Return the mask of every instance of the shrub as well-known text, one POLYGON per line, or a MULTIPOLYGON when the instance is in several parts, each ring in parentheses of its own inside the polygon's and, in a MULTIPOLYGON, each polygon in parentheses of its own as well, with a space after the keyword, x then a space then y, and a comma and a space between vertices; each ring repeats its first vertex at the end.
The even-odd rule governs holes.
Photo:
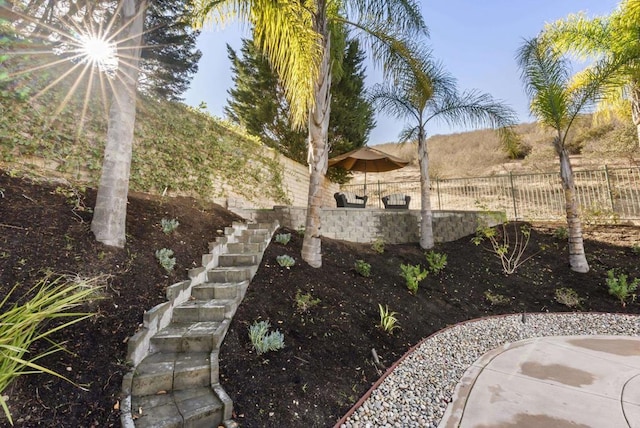
POLYGON ((295 259, 292 257, 288 255, 281 255, 276 257, 276 260, 279 265, 279 266, 289 268, 295 265, 295 259))
POLYGON ((162 220, 161 218, 161 226, 162 230, 165 234, 169 234, 176 230, 179 225, 179 222, 175 219, 167 219, 163 218, 162 220))
POLYGON ((315 306, 320 303, 320 299, 314 299, 310 293, 303 293, 298 289, 295 296, 296 305, 299 312, 307 312, 311 308, 315 306))
POLYGON ((371 247, 373 251, 379 254, 383 254, 385 249, 385 243, 383 239, 382 238, 378 238, 371 243, 371 247))
POLYGON ((503 223, 501 226, 495 227, 482 226, 477 229, 476 235, 471 241, 476 245, 480 245, 485 239, 489 241, 491 246, 489 250, 495 254, 501 261, 504 273, 508 275, 514 273, 517 268, 536 255, 537 252, 525 257, 525 253, 530 239, 531 231, 529 226, 525 224, 519 226, 515 223, 513 223, 514 232, 513 243, 507 228, 507 223, 503 223))
POLYGON ((357 273, 364 277, 370 277, 371 273, 371 265, 363 260, 356 260, 355 263, 355 269, 357 273))
POLYGON ((555 238, 560 240, 564 240, 568 239, 568 231, 566 227, 560 227, 556 228, 553 234, 555 238))
POLYGON ((280 244, 285 245, 286 245, 290 242, 291 236, 291 234, 289 233, 280 233, 282 234, 277 234, 275 237, 275 241, 280 244))
POLYGON ((420 265, 409 265, 401 264, 401 269, 402 271, 401 276, 405 279, 407 287, 412 294, 417 294, 419 282, 426 278, 428 272, 426 269, 422 269, 420 265))
POLYGON ((632 252, 637 255, 640 255, 640 244, 634 244, 632 247, 632 252))
POLYGON ((491 290, 486 290, 484 294, 485 299, 493 306, 504 305, 508 305, 511 301, 509 298, 501 294, 495 294, 490 291, 491 290))
POLYGON ((258 355, 260 355, 269 351, 276 351, 284 348, 284 337, 282 333, 277 330, 269 333, 270 326, 271 328, 269 321, 261 321, 259 322, 254 322, 249 329, 249 336, 254 349, 258 355))
POLYGON ((59 374, 38 364, 37 361, 44 356, 64 349, 61 345, 53 342, 50 349, 39 355, 29 355, 31 344, 41 339, 49 340, 49 336, 57 331, 68 327, 92 316, 88 313, 69 312, 69 310, 96 299, 97 295, 99 277, 90 279, 69 281, 63 277, 52 279, 51 275, 47 275, 32 288, 35 293, 31 299, 22 305, 16 303, 10 307, 6 307, 11 291, 0 303, 0 360, 0 403, 9 422, 13 424, 9 410, 2 393, 13 380, 22 374, 45 373, 73 382, 59 374), (53 325, 47 323, 53 319, 62 320, 61 324, 53 325), (47 329, 42 327, 48 325, 47 329))
POLYGON ((396 312, 390 312, 387 305, 383 308, 381 304, 378 304, 379 308, 380 320, 379 327, 387 333, 392 334, 395 329, 401 327, 397 323, 396 312))
POLYGON ((606 280, 610 294, 618 298, 624 308, 626 306, 626 302, 630 299, 635 300, 635 294, 633 294, 637 289, 640 283, 640 279, 636 278, 629 284, 627 280, 627 275, 621 274, 617 277, 616 277, 613 269, 608 271, 608 277, 606 280))
POLYGON ((559 303, 564 305, 570 308, 577 307, 580 305, 582 299, 579 296, 576 291, 570 288, 559 288, 555 290, 555 300, 559 303))
POLYGON ((173 256, 174 252, 172 250, 165 248, 155 251, 155 255, 161 266, 168 272, 172 272, 176 263, 176 259, 173 256))
POLYGON ((446 267, 447 263, 447 254, 439 253, 434 251, 430 251, 425 254, 426 260, 429 266, 430 272, 437 275, 439 273, 446 267))

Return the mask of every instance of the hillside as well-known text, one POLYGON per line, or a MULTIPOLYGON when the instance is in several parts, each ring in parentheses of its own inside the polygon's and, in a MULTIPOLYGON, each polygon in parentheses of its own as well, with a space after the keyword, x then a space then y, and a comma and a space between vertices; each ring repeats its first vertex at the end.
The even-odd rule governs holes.
MULTIPOLYGON (((487 129, 446 135, 435 135, 427 139, 430 162, 430 174, 432 178, 449 178, 483 176, 512 172, 545 172, 557 170, 557 158, 550 143, 552 136, 551 132, 543 129, 535 123, 524 123, 514 127, 527 154, 523 159, 509 159, 495 131, 487 129)), ((638 165, 640 158, 635 130, 632 124, 611 120, 595 124, 589 114, 578 119, 569 138, 569 145, 572 149, 572 161, 574 168, 600 168, 603 164, 623 166, 638 165)), ((417 143, 388 143, 375 146, 381 150, 412 161, 412 165, 403 169, 386 173, 376 174, 375 179, 382 181, 413 181, 419 178, 419 170, 417 164, 417 143)), ((355 175, 353 183, 361 182, 363 177, 355 175)))

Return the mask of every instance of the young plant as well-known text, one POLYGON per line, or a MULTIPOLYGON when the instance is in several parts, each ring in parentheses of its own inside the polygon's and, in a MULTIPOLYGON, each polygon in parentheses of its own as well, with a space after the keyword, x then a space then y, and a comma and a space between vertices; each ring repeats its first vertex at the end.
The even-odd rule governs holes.
POLYGON ((174 253, 171 249, 163 248, 156 251, 155 255, 161 266, 168 272, 172 272, 176 263, 176 259, 173 257, 174 253))
POLYGON ((401 327, 397 323, 396 312, 390 312, 386 304, 384 308, 380 303, 379 306, 379 310, 380 320, 379 327, 384 331, 392 335, 394 330, 401 327))
POLYGON ((561 226, 556 229, 555 230, 553 234, 554 237, 559 240, 564 240, 568 239, 568 231, 566 227, 561 226))
POLYGON ((633 244, 632 248, 632 252, 637 255, 640 255, 640 244, 636 244, 638 243, 634 244, 633 244))
POLYGON ((277 330, 269 332, 270 326, 271 328, 269 321, 262 321, 258 322, 256 321, 249 327, 249 337, 254 349, 258 355, 271 351, 276 351, 284 348, 284 336, 281 332, 277 330))
POLYGON ((303 313, 307 311, 320 303, 320 299, 314 299, 310 293, 303 293, 298 289, 296 292, 295 298, 296 306, 299 312, 303 313))
POLYGON ((525 256, 531 235, 531 231, 529 226, 525 224, 519 226, 513 222, 514 233, 512 239, 507 227, 507 223, 502 223, 502 226, 494 227, 482 226, 477 229, 476 235, 471 241, 476 245, 480 245, 483 241, 488 240, 491 246, 489 250, 495 254, 501 261, 504 273, 509 275, 515 272, 517 268, 536 255, 538 252, 525 256))
POLYGON ((417 294, 420 280, 421 281, 427 277, 428 272, 426 269, 422 269, 420 265, 409 265, 401 264, 401 269, 402 271, 401 276, 405 279, 407 287, 412 294, 417 294))
POLYGON ((623 273, 616 277, 613 269, 608 271, 608 277, 606 280, 610 294, 618 298, 624 308, 626 306, 626 302, 630 299, 635 300, 636 296, 634 293, 637 289, 640 283, 640 279, 636 278, 629 284, 627 280, 628 276, 623 273))
POLYGON ((289 233, 280 233, 282 234, 277 234, 275 237, 275 241, 280 244, 285 245, 287 245, 289 242, 291 238, 291 234, 289 233))
POLYGON ((507 297, 499 293, 495 294, 489 290, 487 290, 484 294, 485 299, 489 302, 492 306, 507 305, 510 303, 510 299, 507 297))
POLYGON ((383 239, 381 238, 376 238, 371 244, 371 246, 372 250, 379 254, 383 254, 385 249, 385 243, 383 239))
POLYGON ((555 300, 559 303, 564 305, 570 308, 572 308, 580 306, 582 300, 579 296, 576 291, 570 288, 559 288, 555 290, 555 300))
POLYGON ((439 253, 434 251, 430 251, 425 254, 427 264, 428 262, 430 272, 436 275, 442 271, 446 267, 447 263, 447 255, 443 253, 439 253))
POLYGON ((279 265, 279 266, 283 267, 288 268, 295 265, 295 259, 292 257, 288 255, 281 255, 276 257, 276 260, 279 265))
POLYGON ((161 218, 161 226, 163 233, 168 234, 169 234, 176 230, 179 225, 179 222, 175 219, 167 219, 163 218, 162 220, 161 218))
POLYGON ((0 304, 0 405, 3 409, 8 421, 13 424, 12 418, 3 394, 4 390, 14 379, 23 374, 46 373, 73 383, 72 381, 57 373, 38 364, 38 359, 64 349, 60 344, 50 341, 49 336, 57 331, 71 326, 94 315, 89 313, 69 312, 73 309, 97 299, 99 294, 98 278, 71 281, 63 277, 53 278, 48 274, 33 287, 33 298, 23 304, 16 303, 9 307, 8 302, 11 292, 6 295, 0 304), (39 355, 30 354, 32 344, 41 339, 48 340, 53 346, 39 355), (50 320, 62 320, 57 324, 50 324, 50 320))
POLYGON ((356 260, 355 264, 355 269, 357 273, 364 277, 370 277, 371 273, 371 265, 363 260, 356 260))

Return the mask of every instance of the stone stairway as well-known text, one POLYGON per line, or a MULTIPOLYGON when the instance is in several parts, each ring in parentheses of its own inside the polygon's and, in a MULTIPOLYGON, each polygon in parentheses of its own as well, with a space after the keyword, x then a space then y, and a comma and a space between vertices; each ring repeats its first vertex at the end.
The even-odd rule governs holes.
POLYGON ((134 369, 123 378, 123 398, 121 406, 121 421, 124 428, 160 428, 233 426, 232 416, 232 401, 219 383, 218 353, 233 316, 261 262, 262 255, 279 224, 235 224, 225 230, 225 236, 210 245, 210 253, 203 256, 203 267, 189 271, 190 280, 170 286, 167 292, 168 301, 145 313, 144 328, 129 339, 129 357, 134 369))

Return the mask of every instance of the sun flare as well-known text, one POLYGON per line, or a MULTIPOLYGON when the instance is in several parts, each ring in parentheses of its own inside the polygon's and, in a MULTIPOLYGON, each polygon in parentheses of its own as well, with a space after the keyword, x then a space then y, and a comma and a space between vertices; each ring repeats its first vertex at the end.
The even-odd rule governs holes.
POLYGON ((118 61, 116 45, 102 38, 89 35, 82 35, 78 38, 79 52, 84 60, 105 73, 109 74, 118 69, 118 61))

